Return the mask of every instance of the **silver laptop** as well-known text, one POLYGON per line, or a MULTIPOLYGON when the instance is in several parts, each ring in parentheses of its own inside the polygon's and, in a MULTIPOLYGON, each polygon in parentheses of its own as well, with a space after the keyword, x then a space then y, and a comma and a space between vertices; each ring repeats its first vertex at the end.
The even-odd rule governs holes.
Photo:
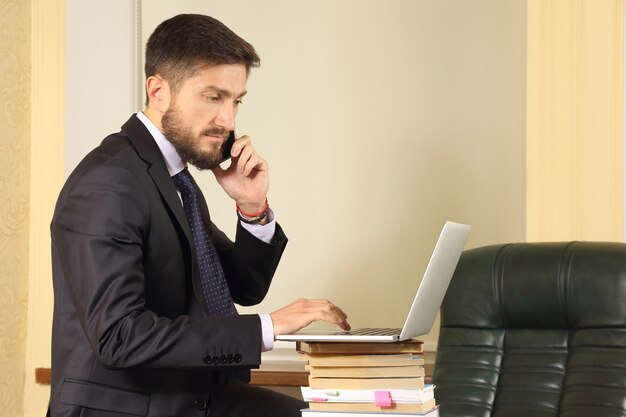
POLYGON ((426 334, 431 329, 461 255, 470 231, 470 226, 447 221, 444 225, 436 244, 402 329, 378 328, 369 328, 333 333, 324 333, 317 329, 306 328, 294 334, 277 335, 275 339, 283 341, 339 342, 387 342, 402 341, 426 334))

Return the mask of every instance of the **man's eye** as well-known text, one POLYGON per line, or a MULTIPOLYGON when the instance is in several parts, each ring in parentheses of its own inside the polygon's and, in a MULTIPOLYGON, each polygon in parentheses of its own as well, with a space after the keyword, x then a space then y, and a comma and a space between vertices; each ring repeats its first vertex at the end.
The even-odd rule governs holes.
POLYGON ((237 100, 235 100, 235 105, 237 105, 237 106, 243 103, 243 100, 239 99, 237 100))
POLYGON ((218 96, 206 96, 206 99, 211 102, 218 102, 220 101, 220 97, 218 96))

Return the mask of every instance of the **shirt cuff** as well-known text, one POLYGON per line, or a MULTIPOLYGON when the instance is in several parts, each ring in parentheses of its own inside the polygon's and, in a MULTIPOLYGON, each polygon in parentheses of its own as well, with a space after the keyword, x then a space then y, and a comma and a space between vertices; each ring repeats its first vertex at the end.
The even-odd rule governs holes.
POLYGON ((266 243, 270 243, 273 237, 275 232, 276 224, 275 217, 273 212, 270 208, 267 215, 268 217, 268 223, 263 225, 255 224, 250 224, 240 221, 241 225, 253 235, 259 239, 266 243))
POLYGON ((272 350, 274 345, 274 329, 272 320, 269 314, 259 314, 261 322, 262 332, 262 347, 261 351, 264 352, 272 350))

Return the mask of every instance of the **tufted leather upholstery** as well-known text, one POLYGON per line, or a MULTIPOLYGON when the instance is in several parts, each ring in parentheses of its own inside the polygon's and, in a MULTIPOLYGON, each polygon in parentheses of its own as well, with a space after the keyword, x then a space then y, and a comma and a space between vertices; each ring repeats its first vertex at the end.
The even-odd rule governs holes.
POLYGON ((626 243, 572 242, 568 243, 526 243, 490 246, 464 251, 441 308, 441 328, 433 379, 436 386, 435 394, 442 417, 471 416, 516 417, 601 417, 626 416, 626 243))

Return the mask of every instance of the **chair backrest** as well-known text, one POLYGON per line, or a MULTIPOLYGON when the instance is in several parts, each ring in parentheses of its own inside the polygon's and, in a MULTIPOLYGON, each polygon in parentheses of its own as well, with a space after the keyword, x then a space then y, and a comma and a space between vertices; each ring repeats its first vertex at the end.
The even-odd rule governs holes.
POLYGON ((442 417, 549 417, 593 417, 626 416, 626 243, 572 242, 568 243, 523 243, 490 246, 464 251, 441 308, 441 326, 433 380, 436 386, 435 393, 442 417))

